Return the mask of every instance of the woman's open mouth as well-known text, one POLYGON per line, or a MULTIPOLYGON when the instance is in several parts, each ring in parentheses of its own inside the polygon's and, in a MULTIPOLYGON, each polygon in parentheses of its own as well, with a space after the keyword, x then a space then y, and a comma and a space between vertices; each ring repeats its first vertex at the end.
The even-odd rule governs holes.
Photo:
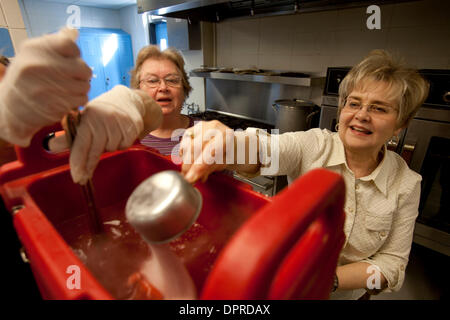
POLYGON ((354 134, 361 135, 368 135, 372 134, 372 131, 369 130, 362 127, 352 126, 350 126, 350 128, 354 134))
POLYGON ((168 104, 172 102, 172 99, 167 97, 163 98, 159 98, 156 100, 158 104, 163 105, 164 105, 168 104))

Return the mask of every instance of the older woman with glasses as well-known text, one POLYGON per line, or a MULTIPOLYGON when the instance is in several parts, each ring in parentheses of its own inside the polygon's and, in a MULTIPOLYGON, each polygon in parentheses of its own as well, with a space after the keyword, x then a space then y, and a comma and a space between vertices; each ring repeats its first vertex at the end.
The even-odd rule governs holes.
MULTIPOLYGON (((331 298, 351 299, 361 297, 367 291, 374 293, 399 290, 403 284, 411 246, 415 221, 417 216, 420 196, 421 176, 409 169, 404 160, 397 154, 387 150, 386 143, 406 127, 428 95, 428 83, 414 70, 406 67, 381 50, 375 50, 349 72, 342 82, 339 89, 338 128, 336 133, 316 128, 302 132, 292 132, 279 135, 277 139, 262 139, 264 132, 253 130, 233 134, 235 143, 243 135, 247 154, 250 149, 250 142, 256 136, 261 157, 256 163, 231 164, 213 163, 199 160, 208 158, 207 152, 217 143, 217 139, 199 142, 202 146, 202 159, 190 159, 194 153, 192 139, 198 139, 210 129, 222 132, 221 141, 227 140, 230 129, 217 121, 202 123, 189 129, 182 142, 183 173, 190 182, 205 179, 211 172, 226 169, 234 170, 247 175, 287 175, 290 181, 315 168, 322 167, 341 174, 346 184, 345 222, 344 229, 346 240, 339 259, 333 291, 331 298), (275 166, 270 161, 274 158, 276 152, 280 161, 275 166)), ((221 150, 227 150, 223 144, 221 150)))
MULTIPOLYGON (((193 119, 180 113, 185 100, 192 89, 189 83, 187 74, 184 69, 184 60, 181 54, 171 47, 161 52, 158 46, 151 45, 143 48, 138 54, 135 68, 132 70, 131 87, 137 89, 141 89, 147 92, 161 107, 163 114, 163 120, 160 126, 141 140, 142 144, 155 148, 163 155, 171 155, 173 148, 177 146, 185 129, 191 127, 194 123, 193 119)), ((178 147, 173 153, 178 155, 178 147)))

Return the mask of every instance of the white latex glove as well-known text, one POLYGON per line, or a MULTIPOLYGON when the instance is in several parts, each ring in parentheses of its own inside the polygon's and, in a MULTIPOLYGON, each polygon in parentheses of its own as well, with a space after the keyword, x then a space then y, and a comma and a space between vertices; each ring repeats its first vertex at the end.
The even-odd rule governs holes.
POLYGON ((21 47, 18 54, 8 68, 5 76, 0 84, 0 137, 22 147, 28 146, 33 135, 44 126, 58 122, 71 110, 83 105, 88 101, 89 81, 93 72, 80 57, 80 51, 75 42, 79 32, 73 29, 62 29, 59 33, 26 40, 21 47))
POLYGON ((160 125, 162 118, 162 112, 160 107, 146 92, 139 90, 133 90, 121 85, 117 85, 111 90, 90 101, 82 111, 81 121, 77 129, 75 140, 71 148, 70 159, 71 175, 75 183, 85 184, 92 175, 101 155, 105 151, 113 151, 130 147, 137 138, 142 138, 149 132, 155 129, 160 125))

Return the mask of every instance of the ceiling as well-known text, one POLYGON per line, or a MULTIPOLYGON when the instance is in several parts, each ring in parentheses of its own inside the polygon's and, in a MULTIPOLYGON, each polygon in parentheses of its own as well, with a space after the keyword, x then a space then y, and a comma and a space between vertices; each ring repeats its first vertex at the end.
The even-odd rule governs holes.
POLYGON ((100 8, 113 9, 120 9, 127 6, 131 5, 135 5, 137 1, 135 0, 42 0, 46 2, 51 2, 69 4, 77 5, 82 6, 88 6, 100 8))

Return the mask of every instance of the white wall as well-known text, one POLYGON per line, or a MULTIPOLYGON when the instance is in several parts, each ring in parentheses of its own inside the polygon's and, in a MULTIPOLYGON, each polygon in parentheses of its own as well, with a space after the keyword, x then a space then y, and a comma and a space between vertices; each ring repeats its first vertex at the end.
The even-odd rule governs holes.
MULTIPOLYGON (((134 60, 135 60, 140 49, 149 44, 149 39, 148 24, 146 14, 137 14, 137 6, 133 5, 124 8, 120 10, 120 16, 122 29, 132 35, 134 60)), ((190 82, 193 90, 186 101, 187 104, 196 103, 201 111, 205 109, 204 86, 204 81, 200 78, 190 78, 190 82)), ((189 51, 183 51, 182 53, 186 63, 185 68, 187 73, 203 64, 203 54, 201 50, 191 50, 189 51)))
MULTIPOLYGON (((134 60, 134 62, 140 49, 149 44, 149 40, 148 29, 146 21, 146 14, 137 14, 137 5, 132 5, 118 10, 104 9, 91 7, 81 6, 80 27, 107 28, 121 29, 131 35, 134 60)), ((28 33, 29 37, 36 37, 47 33, 54 32, 66 25, 67 20, 71 14, 66 12, 69 4, 65 4, 34 0, 10 0, 7 2, 19 3, 21 8, 24 23, 22 23, 22 31, 26 38, 25 26, 28 33)), ((200 109, 204 109, 204 94, 203 79, 197 78, 191 78, 191 84, 194 89, 186 103, 196 103, 200 109)), ((187 72, 203 64, 203 55, 201 50, 196 51, 189 51, 183 52, 186 62, 186 70, 187 72)), ((21 10, 16 10, 19 14, 21 10)), ((8 0, 0 0, 4 2, 8 0)))
MULTIPOLYGON (((139 50, 149 44, 148 21, 145 13, 143 14, 137 14, 137 6, 133 5, 124 8, 120 10, 120 16, 121 28, 132 36, 133 50, 134 60, 136 60, 139 50)), ((205 109, 204 86, 204 82, 202 78, 190 78, 190 82, 193 89, 189 97, 186 101, 187 104, 195 103, 201 111, 205 109)), ((185 68, 187 73, 203 64, 203 55, 201 50, 190 50, 188 51, 183 51, 182 53, 186 63, 185 68)))
MULTIPOLYGON (((23 16, 29 37, 35 37, 43 35, 43 34, 55 32, 66 25, 67 21, 71 14, 66 12, 69 4, 32 0, 19 0, 21 7, 23 16)), ((121 29, 119 10, 104 9, 84 6, 79 6, 80 10, 80 27, 105 28, 121 29)))
POLYGON ((17 53, 19 49, 20 45, 27 37, 26 27, 22 18, 21 11, 17 0, 0 0, 0 27, 7 28, 9 31, 11 39, 13 44, 14 50, 17 53))
MULTIPOLYGON (((134 56, 135 58, 138 50, 143 46, 148 45, 148 33, 147 29, 142 22, 142 14, 137 15, 137 6, 133 5, 118 10, 98 8, 87 6, 78 6, 80 9, 80 27, 103 28, 121 29, 128 33, 132 36, 132 41, 134 56)), ((29 37, 36 37, 48 33, 54 32, 66 25, 68 20, 72 13, 67 11, 70 4, 52 2, 35 0, 10 0, 13 2, 18 2, 20 6, 23 18, 29 37)))
POLYGON ((407 62, 419 68, 450 68, 450 21, 448 17, 450 10, 450 1, 424 0, 415 2, 401 3, 381 6, 381 30, 368 30, 366 26, 367 15, 365 7, 321 12, 305 13, 294 15, 265 18, 224 21, 216 25, 217 49, 217 65, 223 67, 243 67, 256 66, 262 69, 289 70, 295 71, 314 72, 325 75, 327 66, 351 66, 357 63, 372 49, 385 49, 403 56, 407 62))
MULTIPOLYGON (((193 89, 190 94, 190 95, 186 101, 187 104, 191 104, 194 103, 198 106, 199 110, 205 110, 205 103, 204 82, 203 78, 194 77, 190 77, 189 81, 193 89)), ((204 64, 203 54, 201 50, 191 50, 189 51, 183 51, 182 53, 186 62, 185 69, 188 74, 191 70, 199 67, 204 64)))
POLYGON ((146 13, 142 14, 137 14, 137 5, 133 5, 125 7, 119 10, 120 19, 120 23, 122 30, 123 30, 131 35, 132 41, 133 52, 134 60, 135 61, 138 53, 141 48, 149 44, 149 39, 148 22, 146 13))

